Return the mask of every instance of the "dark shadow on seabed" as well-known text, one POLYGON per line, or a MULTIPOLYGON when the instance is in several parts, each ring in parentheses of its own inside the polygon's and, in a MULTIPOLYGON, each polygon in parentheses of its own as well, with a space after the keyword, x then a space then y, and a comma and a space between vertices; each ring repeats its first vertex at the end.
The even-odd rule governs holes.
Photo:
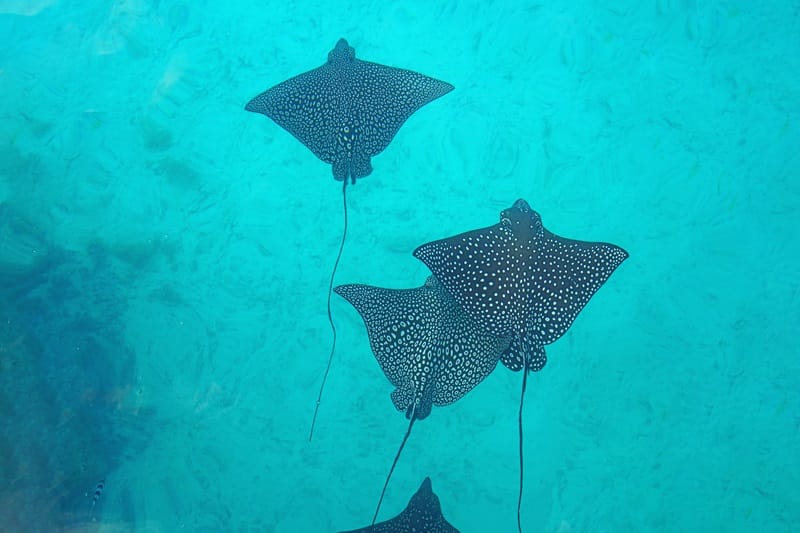
POLYGON ((12 211, 6 203, 0 206, 0 235, 4 243, 0 251, 0 420, 0 531, 18 531, 91 530, 101 523, 116 523, 129 530, 136 527, 130 495, 124 488, 107 483, 93 510, 92 495, 99 480, 112 477, 115 470, 129 457, 145 446, 148 422, 154 416, 136 400, 134 352, 125 346, 123 316, 125 297, 124 269, 113 263, 100 245, 82 254, 67 252, 54 245, 31 223, 12 211))

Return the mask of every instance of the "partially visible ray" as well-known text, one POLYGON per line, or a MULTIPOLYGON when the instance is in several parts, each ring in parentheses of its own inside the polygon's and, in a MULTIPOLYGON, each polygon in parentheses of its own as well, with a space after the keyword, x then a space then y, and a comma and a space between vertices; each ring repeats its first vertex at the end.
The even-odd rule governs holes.
POLYGON ((430 478, 426 477, 418 490, 411 498, 406 508, 398 515, 392 519, 359 529, 342 533, 459 533, 459 531, 448 522, 443 515, 438 497, 432 490, 430 478))

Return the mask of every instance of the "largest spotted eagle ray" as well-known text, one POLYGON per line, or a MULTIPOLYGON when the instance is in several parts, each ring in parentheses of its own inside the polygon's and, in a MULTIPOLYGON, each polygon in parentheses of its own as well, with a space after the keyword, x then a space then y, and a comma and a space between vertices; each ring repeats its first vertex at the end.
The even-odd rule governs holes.
POLYGON ((327 303, 327 313, 333 335, 332 347, 317 400, 309 438, 313 436, 314 425, 335 349, 336 331, 331 314, 331 291, 336 270, 341 257, 347 232, 347 212, 346 187, 349 180, 354 183, 372 172, 371 158, 384 150, 388 146, 403 123, 419 108, 453 90, 453 85, 416 72, 360 60, 355 57, 355 51, 343 37, 330 52, 326 64, 286 80, 258 95, 248 102, 245 110, 264 114, 294 136, 324 162, 331 164, 334 178, 343 182, 342 186, 344 217, 342 238, 330 278, 327 303))
POLYGON ((503 362, 514 371, 524 368, 519 413, 520 480, 517 514, 518 527, 521 532, 520 513, 523 483, 522 410, 528 371, 541 369, 546 361, 544 346, 555 341, 564 334, 593 295, 628 256, 626 251, 613 244, 572 240, 553 234, 543 226, 540 215, 531 209, 525 200, 519 199, 511 207, 501 212, 499 224, 422 245, 413 254, 425 263, 466 314, 478 323, 481 329, 496 336, 512 336, 512 343, 503 356, 503 362))

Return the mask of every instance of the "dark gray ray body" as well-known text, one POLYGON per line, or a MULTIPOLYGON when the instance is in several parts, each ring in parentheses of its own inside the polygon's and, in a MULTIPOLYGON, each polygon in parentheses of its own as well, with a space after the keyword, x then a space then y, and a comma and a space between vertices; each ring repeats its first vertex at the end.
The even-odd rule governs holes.
POLYGON ((552 343, 563 335, 592 296, 629 254, 614 244, 579 241, 560 237, 545 229, 538 214, 523 200, 518 200, 512 207, 501 212, 501 222, 492 226, 422 245, 413 254, 424 262, 463 309, 487 331, 497 335, 513 335, 516 339, 504 361, 513 367, 524 342, 531 349, 552 343))
POLYGON ((433 493, 430 478, 426 477, 417 492, 412 496, 406 509, 397 516, 387 521, 363 528, 342 533, 460 533, 442 515, 441 506, 437 495, 433 493))
POLYGON ((333 290, 353 304, 364 320, 372 350, 384 374, 396 388, 391 397, 396 408, 421 420, 429 416, 432 405, 442 406, 453 403, 462 397, 493 371, 502 351, 508 347, 511 336, 498 337, 484 333, 474 321, 465 314, 435 278, 431 275, 423 286, 413 289, 387 289, 363 285, 340 285, 333 290))
POLYGON ((501 354, 509 345, 511 335, 499 336, 488 334, 460 308, 432 275, 423 286, 413 289, 395 290, 362 285, 347 285, 336 287, 335 291, 350 302, 364 319, 373 352, 386 377, 396 387, 391 396, 396 409, 405 412, 410 422, 406 433, 389 471, 373 521, 377 516, 389 480, 415 421, 427 418, 433 405, 447 405, 459 400, 493 371, 501 354))
POLYGON ((333 175, 337 180, 356 179, 369 175, 372 170, 370 159, 386 148, 404 122, 419 108, 452 90, 452 85, 413 71, 386 66, 356 59, 354 50, 345 39, 340 39, 328 56, 328 60, 324 65, 280 83, 252 99, 246 106, 246 110, 265 114, 293 135, 323 161, 332 164, 333 175))
POLYGON ((626 251, 613 244, 578 241, 557 236, 543 227, 540 216, 521 198, 510 208, 502 211, 499 224, 422 245, 413 254, 424 262, 468 315, 478 323, 484 331, 497 335, 513 335, 513 341, 501 356, 502 363, 512 370, 524 369, 518 421, 520 473, 517 521, 520 533, 524 471, 522 411, 528 371, 541 369, 547 363, 544 346, 553 342, 563 335, 592 296, 628 256, 626 251))

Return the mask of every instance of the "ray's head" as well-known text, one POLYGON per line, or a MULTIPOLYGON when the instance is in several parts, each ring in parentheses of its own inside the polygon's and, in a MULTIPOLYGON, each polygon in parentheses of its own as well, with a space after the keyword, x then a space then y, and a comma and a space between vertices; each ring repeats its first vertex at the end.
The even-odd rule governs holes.
POLYGON ((441 514, 441 508, 439 498, 432 490, 432 485, 430 477, 426 477, 423 481, 417 492, 413 495, 409 503, 409 507, 419 514, 426 514, 431 518, 441 514))
POLYGON ((347 63, 355 61, 355 51, 344 38, 340 38, 334 49, 329 52, 328 57, 328 64, 347 63))
POLYGON ((519 199, 509 208, 501 211, 500 224, 510 230, 517 239, 524 241, 536 240, 540 238, 545 234, 540 215, 530 207, 528 203, 523 199, 519 199))

